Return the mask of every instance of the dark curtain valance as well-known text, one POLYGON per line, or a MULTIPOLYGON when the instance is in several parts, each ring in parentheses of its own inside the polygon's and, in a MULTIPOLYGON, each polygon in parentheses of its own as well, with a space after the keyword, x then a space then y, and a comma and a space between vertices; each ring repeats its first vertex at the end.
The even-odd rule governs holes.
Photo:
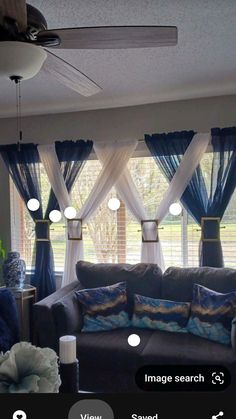
MULTIPOLYGON (((55 141, 55 147, 59 160, 68 162, 76 160, 78 161, 82 161, 87 158, 87 153, 91 151, 93 146, 93 142, 89 140, 79 140, 73 141, 68 140, 68 141, 55 141)), ((17 163, 31 163, 40 162, 39 152, 35 153, 35 147, 37 150, 38 143, 28 143, 18 144, 14 144, 0 145, 0 152, 4 157, 4 153, 7 153, 9 163, 14 163, 17 156, 17 163)))
MULTIPOLYGON (((58 159, 60 163, 61 169, 69 195, 73 186, 92 150, 93 146, 93 142, 88 140, 87 141, 79 140, 77 141, 71 141, 55 142, 55 148, 58 159)), ((49 202, 51 208, 59 210, 59 205, 54 193, 53 190, 51 190, 49 202)), ((47 208, 46 214, 50 215, 49 214, 49 208, 47 208)))
POLYGON ((232 151, 235 149, 236 145, 235 146, 236 140, 236 127, 231 127, 227 128, 212 128, 211 131, 211 135, 212 139, 211 140, 212 144, 214 147, 214 151, 220 151, 223 147, 225 152, 226 151, 232 151))
POLYGON ((80 161, 82 162, 87 159, 88 155, 91 153, 93 146, 93 142, 89 140, 78 140, 76 141, 56 141, 55 143, 55 147, 59 161, 61 162, 63 161, 67 162, 74 161, 80 161))
POLYGON ((152 155, 157 156, 172 156, 180 155, 184 154, 192 139, 195 133, 196 132, 192 131, 185 131, 169 133, 154 134, 150 135, 145 134, 145 141, 152 155))

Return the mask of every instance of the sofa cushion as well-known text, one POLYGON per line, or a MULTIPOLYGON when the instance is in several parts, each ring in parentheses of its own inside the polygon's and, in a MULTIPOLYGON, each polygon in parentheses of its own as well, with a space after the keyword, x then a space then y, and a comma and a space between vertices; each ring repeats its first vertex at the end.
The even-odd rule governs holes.
POLYGON ((231 344, 231 333, 232 321, 236 314, 236 292, 233 292, 225 294, 219 293, 197 284, 194 284, 193 293, 193 299, 191 305, 191 313, 187 327, 189 332, 207 339, 219 342, 227 345, 231 344))
POLYGON ((236 290, 236 270, 227 268, 214 268, 208 267, 186 268, 169 267, 163 275, 162 284, 162 297, 160 298, 176 301, 186 301, 190 302, 192 300, 193 288, 194 283, 199 284, 221 293, 228 293, 236 290))
POLYGON ((126 328, 124 329, 119 329, 103 332, 86 333, 77 334, 77 357, 83 368, 95 369, 95 370, 99 369, 102 373, 103 369, 112 371, 130 371, 134 372, 141 364, 141 354, 153 331, 130 328, 126 328), (128 336, 133 333, 138 333, 141 339, 140 344, 136 347, 131 347, 128 343, 128 336))
POLYGON ((140 294, 148 297, 161 298, 161 287, 162 271, 156 264, 140 263, 134 265, 128 264, 123 264, 101 263, 95 264, 83 261, 79 261, 76 266, 76 270, 77 276, 82 285, 86 288, 102 287, 114 284, 118 282, 126 282, 127 286, 127 291, 129 310, 130 316, 133 309, 133 294, 140 294))
POLYGON ((154 331, 146 345, 142 353, 142 359, 143 365, 162 364, 182 365, 201 364, 221 365, 225 366, 229 365, 236 364, 236 357, 231 347, 216 342, 210 341, 188 333, 184 334, 159 331, 154 331))
POLYGON ((142 328, 146 328, 164 330, 172 332, 183 332, 187 333, 186 326, 189 318, 190 310, 190 303, 186 302, 176 302, 167 300, 157 299, 142 296, 135 294, 134 299, 134 310, 132 320, 132 326, 142 328))
POLYGON ((127 310, 126 282, 123 282, 105 287, 93 288, 77 291, 75 294, 82 306, 83 314, 83 325, 82 332, 92 332, 115 329, 129 326, 130 322, 127 310))

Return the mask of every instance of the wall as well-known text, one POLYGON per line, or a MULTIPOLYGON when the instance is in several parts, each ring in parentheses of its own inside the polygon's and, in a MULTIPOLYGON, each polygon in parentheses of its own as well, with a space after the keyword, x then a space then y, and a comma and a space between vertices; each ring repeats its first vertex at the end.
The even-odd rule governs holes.
MULTIPOLYGON (((163 103, 121 108, 60 114, 55 114, 27 117, 23 119, 23 126, 24 138, 26 142, 33 141, 39 143, 47 143, 57 140, 76 139, 80 138, 98 141, 110 141, 132 139, 142 139, 144 133, 167 132, 178 130, 192 129, 201 132, 209 131, 211 127, 224 127, 236 125, 236 95, 219 97, 169 102, 163 103)), ((6 248, 10 249, 10 214, 9 210, 10 204, 8 177, 2 161, 0 159, 0 235, 6 248)), ((7 143, 16 142, 16 119, 0 119, 1 143, 7 143)))
MULTIPOLYGON (((9 251, 11 243, 10 242, 10 202, 9 183, 9 179, 7 170, 0 160, 0 239, 2 242, 3 248, 7 251, 9 251)), ((0 286, 2 281, 2 267, 0 263, 0 286)))
MULTIPOLYGON (((95 140, 122 140, 134 138, 139 139, 143 138, 143 133, 161 132, 188 129, 193 129, 197 131, 208 131, 211 127, 220 126, 230 126, 236 124, 236 117, 235 113, 236 103, 236 95, 210 98, 180 101, 121 108, 60 114, 54 114, 38 116, 25 117, 23 121, 23 129, 25 141, 33 141, 45 143, 59 139, 68 139, 87 138, 95 140)), ((16 142, 16 121, 13 119, 0 119, 1 142, 16 142)))

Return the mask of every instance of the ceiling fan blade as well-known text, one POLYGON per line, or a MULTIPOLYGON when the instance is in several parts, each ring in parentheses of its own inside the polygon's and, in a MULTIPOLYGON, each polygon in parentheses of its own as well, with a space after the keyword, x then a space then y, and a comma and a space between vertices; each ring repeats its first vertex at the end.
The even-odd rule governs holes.
POLYGON ((48 55, 43 67, 43 70, 50 74, 57 79, 57 81, 80 94, 87 97, 94 95, 102 90, 95 82, 90 79, 76 68, 61 58, 57 56, 48 50, 46 50, 48 55))
POLYGON ((50 38, 54 35, 59 37, 61 42, 58 46, 54 47, 65 49, 112 49, 135 48, 156 47, 177 45, 177 27, 173 26, 118 26, 116 27, 95 27, 73 28, 42 31, 38 34, 38 43, 44 39, 50 38))
POLYGON ((17 21, 18 25, 20 31, 25 31, 27 27, 27 17, 26 4, 26 0, 0 0, 0 11, 1 19, 4 17, 8 17, 13 19, 17 21))

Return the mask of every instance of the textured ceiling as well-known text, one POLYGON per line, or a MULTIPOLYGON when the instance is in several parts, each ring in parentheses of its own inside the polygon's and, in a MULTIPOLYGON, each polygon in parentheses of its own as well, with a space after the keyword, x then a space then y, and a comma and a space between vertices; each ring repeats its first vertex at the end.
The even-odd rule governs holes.
MULTIPOLYGON (((28 2, 39 9, 47 19, 49 28, 114 25, 176 25, 178 29, 178 45, 174 47, 155 48, 128 50, 64 50, 56 51, 57 54, 71 63, 102 87, 103 91, 89 98, 85 98, 61 85, 48 75, 41 72, 34 78, 22 84, 23 114, 35 114, 105 108, 183 99, 236 93, 236 56, 235 52, 236 40, 236 0, 85 0, 29 0, 28 2)), ((0 117, 15 115, 15 88, 7 79, 0 79, 0 117)))

